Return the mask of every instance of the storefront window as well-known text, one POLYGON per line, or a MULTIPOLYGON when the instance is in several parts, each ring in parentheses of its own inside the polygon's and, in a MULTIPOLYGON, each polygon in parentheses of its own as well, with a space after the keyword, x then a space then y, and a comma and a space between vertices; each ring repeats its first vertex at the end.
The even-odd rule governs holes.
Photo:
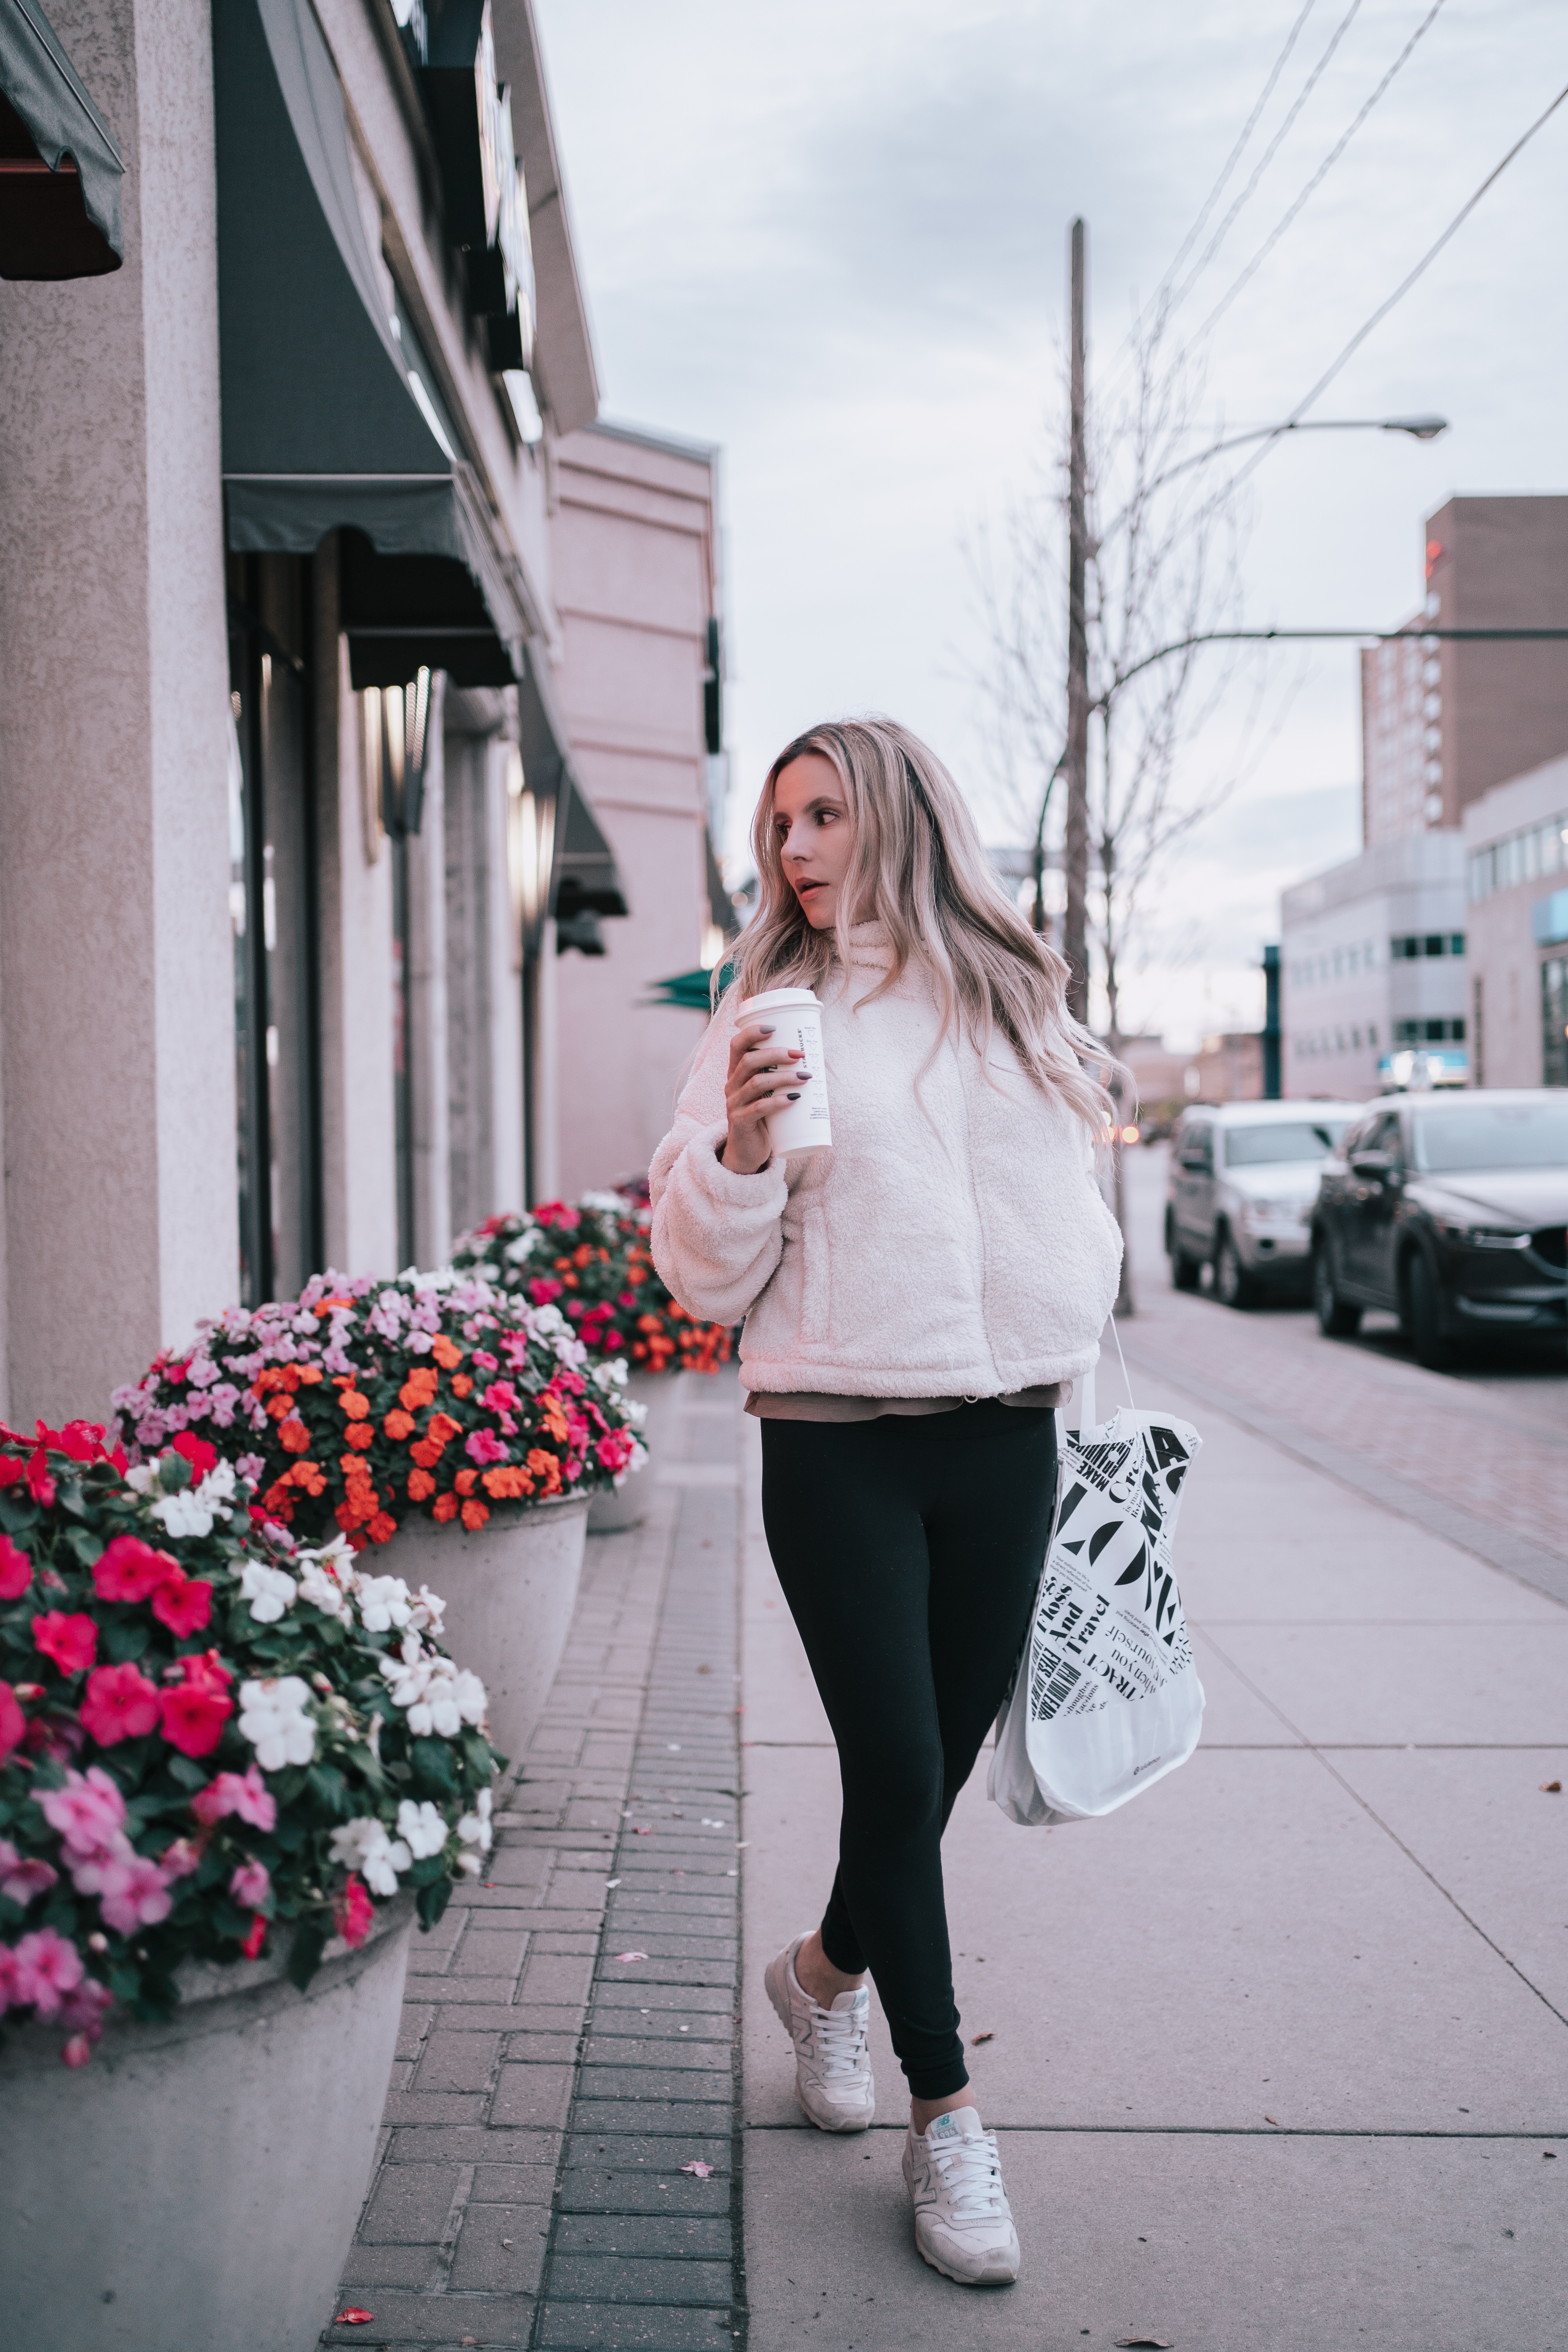
POLYGON ((237 772, 230 776, 231 924, 234 938, 242 1296, 247 1305, 295 1292, 321 1265, 315 838, 308 654, 309 566, 294 557, 230 558, 230 668, 237 772))
POLYGON ((1543 1083, 1549 1087, 1568 1087, 1568 958, 1550 958, 1542 965, 1543 1072, 1543 1083))

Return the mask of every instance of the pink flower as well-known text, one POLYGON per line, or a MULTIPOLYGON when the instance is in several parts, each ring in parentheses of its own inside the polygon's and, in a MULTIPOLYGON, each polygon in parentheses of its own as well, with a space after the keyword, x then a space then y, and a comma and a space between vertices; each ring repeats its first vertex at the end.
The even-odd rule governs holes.
POLYGON ((210 1827, 232 1813, 265 1832, 270 1832, 276 1826, 276 1803, 253 1762, 243 1776, 228 1771, 221 1772, 193 1798, 192 1810, 199 1822, 210 1827))
POLYGON ((374 1907, 363 1881, 357 1874, 350 1874, 335 1906, 335 1916, 339 1933, 344 1942, 352 1948, 361 1946, 369 1935, 374 1920, 374 1907))
POLYGON ((269 1901, 271 1891, 269 1874, 266 1867, 256 1860, 248 1860, 235 1870, 230 1879, 229 1892, 236 1904, 256 1911, 269 1901))
POLYGON ((126 1816, 123 1798, 118 1785, 103 1769, 92 1766, 85 1775, 68 1768, 64 1788, 37 1791, 37 1801, 47 1822, 61 1835, 68 1864, 106 1859, 117 1853, 124 1843, 122 1832, 126 1816))
POLYGON ((528 1294, 532 1303, 537 1306, 543 1306, 551 1303, 562 1295, 563 1286, 559 1281, 550 1277, 536 1277, 527 1285, 528 1294))
POLYGON ((171 1884, 182 1877, 188 1875, 197 1868, 201 1858, 201 1846, 205 1841, 197 1843, 185 1837, 180 1837, 172 1842, 159 1859, 159 1867, 165 1884, 171 1884))
POLYGON ((22 1856, 11 1841, 0 1837, 0 1894, 25 1909, 35 1896, 57 1882, 58 1874, 51 1865, 38 1858, 22 1856))
POLYGON ((132 1664, 99 1667, 89 1677, 79 1711, 80 1722, 90 1737, 104 1748, 151 1732, 160 1720, 160 1696, 155 1685, 144 1677, 132 1664))
POLYGON ((195 1758, 209 1754, 220 1742, 226 1719, 233 1713, 233 1702, 225 1691, 204 1682, 190 1680, 163 1691, 160 1699, 163 1736, 185 1755, 195 1758))
POLYGON ((62 2063, 72 2068, 78 2068, 89 2063, 91 2055, 91 2037, 85 2031, 70 2035, 62 2046, 61 2053, 62 2063))
POLYGON ((471 1362, 481 1370, 494 1371, 499 1369, 498 1360, 485 1349, 476 1349, 472 1351, 471 1362))
MULTIPOLYGON (((66 1996, 59 2011, 60 2022, 89 2042, 100 2038, 103 2014, 112 2006, 114 1997, 109 1988, 89 1975, 84 1974, 80 1983, 66 1996)), ((67 2063, 79 2063, 84 2061, 68 2059, 67 2063)))
POLYGON ((48 1927, 22 1937, 13 1950, 11 2000, 17 2006, 34 2005, 39 2017, 52 2017, 59 2011, 66 1997, 79 1985, 85 1971, 77 1948, 48 1927))
POLYGON ((506 1461, 507 1450, 492 1432, 481 1429, 472 1433, 467 1440, 465 1450, 473 1462, 482 1465, 506 1461))
POLYGON ((155 1924, 167 1916, 174 1904, 157 1863, 129 1851, 123 1856, 94 1867, 98 1877, 101 1915, 108 1925, 128 1937, 140 1927, 155 1924))
POLYGON ((153 1594, 152 1604, 153 1614, 179 1639, 186 1639, 207 1627, 210 1621, 213 1588, 209 1580, 189 1578, 176 1565, 153 1594))
POLYGON ((32 1563, 27 1554, 12 1542, 8 1537, 0 1534, 0 1600, 15 1600, 26 1591, 32 1577, 32 1563))
POLYGON ((514 1385, 510 1381, 497 1381, 490 1383, 482 1393, 481 1402, 487 1409, 499 1415, 518 1410, 519 1402, 514 1385))
POLYGON ((113 1538, 93 1567, 93 1580, 99 1597, 104 1601, 138 1602, 147 1598, 172 1574, 183 1574, 174 1559, 168 1554, 155 1549, 136 1537, 123 1533, 113 1538))
POLYGON ((26 1719, 10 1685, 0 1680, 0 1765, 4 1765, 15 1748, 20 1745, 26 1736, 27 1727, 26 1719))
POLYGON ((92 1619, 82 1613, 67 1615, 56 1610, 33 1617, 32 1627, 36 1646, 54 1662, 63 1675, 73 1675, 91 1667, 96 1654, 97 1630, 92 1619))

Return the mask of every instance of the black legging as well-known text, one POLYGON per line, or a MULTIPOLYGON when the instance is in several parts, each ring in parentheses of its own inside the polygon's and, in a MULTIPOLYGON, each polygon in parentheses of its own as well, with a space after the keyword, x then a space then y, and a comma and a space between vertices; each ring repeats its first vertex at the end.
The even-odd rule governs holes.
POLYGON ((1050 1528, 1057 1465, 1055 1415, 987 1401, 935 1415, 844 1423, 763 1421, 763 1503, 767 1541, 838 1747, 843 1797, 838 1869, 820 1932, 827 1959, 845 1974, 872 1974, 912 2096, 947 2097, 968 2082, 953 1994, 940 1839, 1002 1699, 1026 1629, 1050 1528))

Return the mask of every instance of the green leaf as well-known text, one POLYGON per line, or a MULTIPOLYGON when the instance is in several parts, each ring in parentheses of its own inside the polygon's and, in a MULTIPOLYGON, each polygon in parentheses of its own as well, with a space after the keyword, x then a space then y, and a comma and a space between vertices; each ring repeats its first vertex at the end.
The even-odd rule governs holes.
POLYGON ((420 1888, 417 1898, 417 1914, 422 1928, 428 1930, 440 1920, 447 1906, 452 1889, 452 1880, 444 1875, 420 1888))
POLYGON ((320 1964, 327 1937, 325 1928, 313 1920, 303 1921, 295 1930, 286 1971, 291 1982, 301 1991, 307 1989, 320 1964))
POLYGON ((141 1981, 140 1970, 133 1965, 122 1962, 110 1968, 108 1979, 110 1990, 122 2000, 130 2001, 135 1999, 140 1990, 141 1981))
POLYGON ((65 1533, 65 1540, 84 1568, 90 1569, 101 1556, 105 1548, 102 1538, 86 1526, 68 1528, 65 1533))
POLYGON ((27 1496, 21 1495, 14 1488, 0 1490, 0 1527, 12 1535, 23 1532, 36 1525, 41 1516, 37 1506, 27 1496))
POLYGON ((446 1741, 436 1738, 417 1738, 411 1744, 411 1759, 416 1787, 432 1794, 442 1793, 454 1795, 458 1793, 457 1775, 450 1748, 446 1741))
POLYGON ((79 1518, 85 1515, 85 1505, 79 1483, 75 1475, 59 1476, 57 1480, 56 1497, 58 1505, 79 1518))
POLYGON ((158 1465, 159 1484, 164 1493, 184 1491, 192 1483, 192 1465, 185 1456, 170 1449, 160 1456, 158 1465))
POLYGON ((289 1854, 298 1853, 304 1844, 309 1833, 305 1824, 295 1819, 287 1818, 280 1810, 273 1834, 280 1849, 289 1854))
POLYGON ((416 1863, 403 1875, 405 1882, 414 1887, 422 1889, 447 1876, 447 1864, 441 1853, 423 1858, 416 1863))
POLYGON ((342 1772, 333 1765, 320 1763, 309 1767, 308 1780, 310 1788, 325 1809, 342 1819, 348 1818, 352 1810, 346 1784, 342 1772))
POLYGON ((104 1648, 110 1659, 116 1664, 135 1661, 146 1652, 151 1637, 151 1628, 145 1624, 128 1621, 105 1619, 100 1624, 104 1648))
POLYGON ((169 1758, 166 1768, 171 1778, 185 1790, 194 1792, 206 1785, 208 1777, 203 1767, 194 1759, 175 1753, 169 1758))

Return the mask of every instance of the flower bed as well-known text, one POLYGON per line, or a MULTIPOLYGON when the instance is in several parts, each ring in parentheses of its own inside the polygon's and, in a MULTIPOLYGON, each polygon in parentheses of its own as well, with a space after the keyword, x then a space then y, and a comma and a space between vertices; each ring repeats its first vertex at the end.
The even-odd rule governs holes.
POLYGON ((595 1364, 558 1309, 536 1305, 472 1275, 450 1273, 384 1282, 316 1276, 297 1299, 249 1310, 236 1308, 200 1328, 195 1347, 178 1356, 161 1355, 141 1382, 114 1393, 133 1455, 143 1455, 179 1433, 198 1430, 257 1487, 262 1513, 310 1541, 342 1532, 354 1550, 387 1541, 412 1513, 476 1530, 489 1520, 492 1505, 539 1501, 613 1486, 643 1457, 621 1376, 607 1364, 595 1364))
POLYGON ((485 1735, 486 1690, 437 1646, 443 1603, 426 1589, 362 1572, 342 1533, 322 1549, 298 1548, 283 1528, 251 1520, 248 1486, 205 1439, 184 1428, 160 1455, 133 1467, 97 1426, 77 1423, 26 1439, 0 1426, 0 2005, 58 2025, 68 2064, 83 2064, 114 2000, 142 2020, 172 2015, 182 1961, 259 1956, 277 1928, 289 1931, 289 1975, 302 1989, 334 1932, 351 1946, 365 1941, 379 1901, 413 1888, 426 1927, 440 1916, 456 1877, 478 1874, 490 1842, 490 1785, 497 1758, 485 1735))
POLYGON ((691 1370, 710 1373, 730 1359, 732 1341, 728 1327, 699 1320, 675 1302, 656 1270, 647 1241, 650 1213, 646 1201, 630 1192, 586 1192, 576 1204, 549 1202, 530 1212, 492 1217, 455 1244, 453 1266, 542 1307, 558 1306, 592 1355, 602 1360, 626 1359, 637 1371, 691 1370))

